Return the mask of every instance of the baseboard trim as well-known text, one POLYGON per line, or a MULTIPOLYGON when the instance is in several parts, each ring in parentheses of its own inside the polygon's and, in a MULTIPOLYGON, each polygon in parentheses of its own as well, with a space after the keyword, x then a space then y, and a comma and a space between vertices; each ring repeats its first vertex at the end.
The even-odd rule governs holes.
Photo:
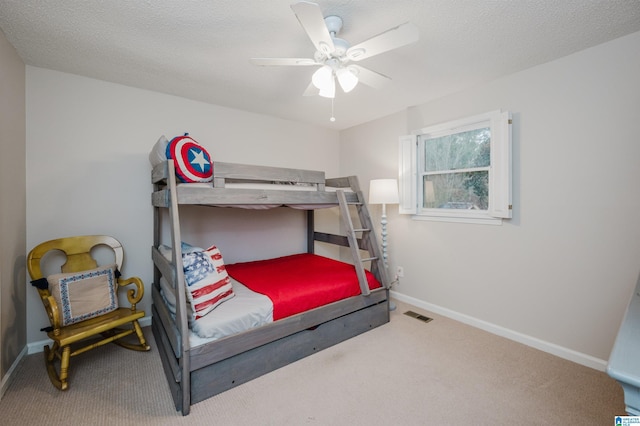
MULTIPOLYGON (((27 344, 27 352, 30 356, 30 354, 39 353, 44 351, 44 346, 48 345, 51 346, 53 342, 49 339, 44 339, 44 340, 33 342, 27 344)), ((146 327, 151 325, 151 316, 145 316, 139 320, 140 327, 146 327)))
POLYGON ((527 335, 454 311, 394 291, 390 291, 391 296, 399 301, 404 302, 423 309, 486 331, 526 345, 551 354, 603 372, 606 372, 607 361, 582 353, 527 335))
POLYGON ((0 398, 1 400, 12 381, 15 376, 15 372, 27 353, 27 347, 25 346, 2 379, 0 383, 0 398))
MULTIPOLYGON (((607 367, 607 361, 582 353, 524 334, 445 308, 429 303, 413 297, 402 294, 392 290, 390 294, 393 298, 420 308, 475 327, 543 351, 559 357, 600 371, 605 372, 607 367)), ((48 339, 37 342, 32 342, 27 345, 27 354, 30 354, 42 352, 45 345, 50 345, 53 343, 48 339)), ((140 325, 144 327, 151 325, 151 316, 146 316, 139 321, 140 325)), ((5 380, 3 379, 0 395, 4 393, 5 380)), ((23 350, 19 360, 24 356, 25 350, 23 350)), ((12 370, 11 369, 4 378, 7 378, 12 370)), ((18 361, 11 367, 14 368, 18 361)))

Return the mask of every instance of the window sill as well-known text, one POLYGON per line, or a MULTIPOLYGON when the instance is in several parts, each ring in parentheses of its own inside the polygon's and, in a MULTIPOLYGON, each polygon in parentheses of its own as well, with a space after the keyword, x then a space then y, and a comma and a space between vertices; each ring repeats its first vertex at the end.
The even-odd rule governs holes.
POLYGON ((489 225, 496 225, 501 226, 504 219, 485 215, 480 215, 476 214, 472 215, 462 214, 452 214, 447 212, 438 214, 433 213, 427 214, 416 214, 411 216, 412 220, 460 223, 478 224, 489 225))

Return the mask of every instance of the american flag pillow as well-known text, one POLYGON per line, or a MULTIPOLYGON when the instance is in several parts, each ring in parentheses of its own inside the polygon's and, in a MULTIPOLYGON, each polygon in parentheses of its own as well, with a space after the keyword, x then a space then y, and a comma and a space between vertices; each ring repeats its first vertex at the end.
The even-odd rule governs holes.
POLYGON ((234 294, 231 282, 226 270, 222 256, 218 248, 214 245, 203 251, 199 251, 183 254, 183 261, 185 280, 187 287, 187 297, 195 314, 196 320, 206 315, 223 302, 232 298, 234 294))

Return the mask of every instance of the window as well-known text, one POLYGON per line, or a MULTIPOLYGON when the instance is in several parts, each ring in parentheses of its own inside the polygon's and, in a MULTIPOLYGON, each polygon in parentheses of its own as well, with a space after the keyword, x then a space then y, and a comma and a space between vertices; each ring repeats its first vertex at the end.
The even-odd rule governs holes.
POLYGON ((479 223, 500 224, 503 218, 510 218, 512 213, 511 198, 511 117, 509 112, 495 111, 488 113, 427 127, 400 138, 399 172, 400 192, 400 214, 413 214, 415 219, 443 220, 479 223))

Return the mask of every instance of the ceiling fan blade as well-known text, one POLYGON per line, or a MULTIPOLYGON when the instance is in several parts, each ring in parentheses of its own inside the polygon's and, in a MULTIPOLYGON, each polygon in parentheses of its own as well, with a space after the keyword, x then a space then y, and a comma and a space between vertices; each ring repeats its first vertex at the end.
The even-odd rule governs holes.
POLYGON ((326 26, 322 12, 318 4, 305 1, 301 1, 291 5, 291 7, 300 23, 314 45, 318 51, 328 54, 335 50, 332 38, 326 26))
POLYGON ((314 96, 319 94, 319 89, 316 88, 313 84, 314 83, 310 83, 309 85, 303 93, 303 96, 314 96))
POLYGON ((391 78, 379 73, 368 69, 361 66, 352 64, 348 66, 357 76, 359 82, 376 89, 382 87, 391 80, 391 78))
POLYGON ((250 60, 253 64, 261 66, 308 66, 319 65, 315 60, 307 58, 251 58, 250 60))
POLYGON ((419 37, 419 33, 418 28, 413 24, 408 22, 399 26, 386 31, 352 47, 347 50, 346 55, 350 60, 357 61, 368 58, 373 56, 417 41, 419 37))

